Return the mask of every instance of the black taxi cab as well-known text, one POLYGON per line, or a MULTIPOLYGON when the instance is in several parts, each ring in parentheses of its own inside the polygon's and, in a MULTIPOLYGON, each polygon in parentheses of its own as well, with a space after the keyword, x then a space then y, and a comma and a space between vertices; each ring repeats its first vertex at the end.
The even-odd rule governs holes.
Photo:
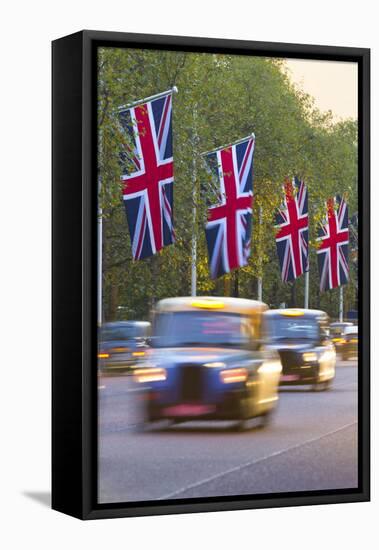
POLYGON ((319 310, 303 309, 278 309, 265 312, 265 326, 270 347, 278 351, 282 365, 282 372, 279 385, 311 385, 315 391, 328 389, 335 376, 336 353, 334 345, 329 335, 329 316, 324 312, 319 310))
POLYGON ((262 315, 268 306, 261 302, 236 298, 200 297, 179 297, 165 299, 158 302, 153 313, 151 347, 147 358, 134 373, 135 381, 143 390, 144 400, 145 426, 156 420, 164 419, 174 423, 192 420, 231 420, 236 427, 245 429, 249 419, 259 417, 259 425, 266 425, 278 401, 278 387, 281 370, 281 364, 277 352, 262 345, 261 325, 262 315))
POLYGON ((118 373, 127 372, 137 365, 145 356, 148 345, 148 340, 150 333, 150 323, 145 321, 117 321, 103 324, 99 332, 98 367, 100 374, 118 373))
POLYGON ((342 349, 342 345, 344 342, 343 334, 346 328, 354 325, 350 322, 337 321, 330 323, 330 335, 335 347, 337 353, 341 353, 342 349))
POLYGON ((345 327, 342 337, 341 345, 340 350, 341 354, 341 358, 343 361, 358 357, 358 346, 359 338, 358 327, 359 326, 355 325, 345 327))

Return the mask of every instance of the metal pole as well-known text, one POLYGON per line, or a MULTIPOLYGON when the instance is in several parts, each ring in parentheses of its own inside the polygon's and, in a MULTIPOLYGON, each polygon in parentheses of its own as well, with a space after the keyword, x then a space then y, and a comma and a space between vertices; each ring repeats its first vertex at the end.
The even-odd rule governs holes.
POLYGON ((262 277, 259 277, 257 283, 257 297, 258 301, 262 301, 262 277))
POLYGON ((192 183, 193 187, 192 192, 193 206, 192 210, 193 222, 192 231, 193 229, 192 240, 192 247, 191 270, 191 296, 197 296, 197 207, 196 209, 197 193, 196 185, 197 179, 196 152, 197 138, 196 122, 197 116, 197 106, 195 103, 193 114, 193 136, 192 140, 193 144, 192 177, 192 183))
MULTIPOLYGON (((98 193, 98 203, 99 201, 98 210, 97 233, 97 322, 99 328, 102 324, 102 210, 100 206, 100 196, 98 193)), ((98 188, 100 193, 100 176, 98 188)))
POLYGON ((305 272, 305 280, 304 299, 304 308, 307 309, 309 308, 309 270, 305 272))
POLYGON ((179 89, 175 86, 172 87, 172 88, 164 92, 163 92, 138 100, 129 103, 118 107, 118 111, 121 112, 129 109, 140 104, 143 104, 156 99, 163 97, 172 93, 177 93, 179 89))
POLYGON ((196 162, 194 157, 193 162, 193 176, 192 180, 193 186, 193 195, 192 193, 193 201, 193 207, 192 211, 193 215, 193 224, 192 247, 191 270, 191 296, 196 296, 197 292, 197 246, 196 223, 197 219, 196 204, 196 162))
MULTIPOLYGON (((103 239, 102 218, 102 210, 100 201, 101 183, 101 175, 102 174, 98 173, 98 183, 97 206, 97 324, 100 328, 102 324, 102 254, 103 239)), ((102 146, 102 129, 100 129, 98 136, 98 165, 101 166, 102 146)))
MULTIPOLYGON (((258 278, 257 285, 257 297, 258 301, 262 301, 263 294, 262 277, 263 276, 259 276, 258 278)), ((259 218, 260 234, 260 238, 261 236, 261 230, 263 221, 262 216, 262 208, 260 205, 259 210, 259 218)), ((260 267, 260 269, 262 269, 262 265, 261 257, 259 261, 260 267)))
POLYGON ((221 150, 225 149, 225 148, 233 146, 243 142, 247 140, 252 138, 255 139, 255 134, 253 133, 245 137, 230 143, 219 147, 215 149, 205 152, 201 153, 201 156, 205 156, 209 154, 214 153, 221 150))
POLYGON ((343 322, 343 307, 344 309, 343 300, 343 288, 342 284, 339 288, 339 322, 343 322))

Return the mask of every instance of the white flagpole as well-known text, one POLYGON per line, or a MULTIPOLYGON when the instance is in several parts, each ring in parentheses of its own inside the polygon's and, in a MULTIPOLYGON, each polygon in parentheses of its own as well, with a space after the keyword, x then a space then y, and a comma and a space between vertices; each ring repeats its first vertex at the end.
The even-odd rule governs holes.
MULTIPOLYGON (((101 176, 102 175, 98 174, 98 190, 97 199, 98 203, 97 212, 97 324, 100 328, 102 324, 102 247, 103 243, 102 216, 102 209, 100 203, 101 181, 101 176)), ((98 153, 99 159, 97 164, 101 165, 102 143, 102 129, 99 130, 98 153)))
POLYGON ((102 210, 100 206, 98 208, 97 238, 97 244, 98 242, 97 251, 97 269, 98 273, 97 280, 97 315, 98 313, 97 320, 98 327, 101 327, 102 323, 102 210))
POLYGON ((344 308, 343 301, 343 288, 342 284, 339 288, 339 322, 343 322, 343 306, 344 308))
POLYGON ((172 88, 164 92, 158 93, 154 95, 138 100, 134 101, 118 107, 118 111, 121 112, 129 109, 132 107, 149 102, 150 101, 155 100, 159 98, 164 97, 172 93, 177 93, 179 89, 175 86, 172 87, 172 88))
POLYGON ((305 273, 305 279, 304 298, 304 308, 307 309, 309 308, 309 266, 308 269, 305 273))
MULTIPOLYGON (((262 301, 263 294, 262 277, 261 275, 259 278, 258 276, 257 287, 257 297, 258 301, 262 301)), ((261 235, 261 227, 263 222, 262 217, 262 207, 259 207, 259 219, 260 233, 260 237, 261 235)), ((262 270, 262 263, 260 259, 260 267, 262 270)))
POLYGON ((191 279, 191 296, 197 296, 197 222, 197 215, 196 202, 197 198, 196 185, 197 178, 196 155, 196 151, 197 139, 198 139, 196 126, 197 118, 197 105, 195 103, 193 113, 193 139, 192 137, 193 145, 192 177, 192 182, 193 188, 192 193, 193 205, 192 209, 193 221, 192 228, 193 232, 192 236, 191 279))
POLYGON ((201 156, 205 156, 222 150, 229 147, 240 144, 249 139, 255 139, 255 135, 256 134, 252 133, 251 134, 243 138, 241 138, 235 141, 230 143, 209 151, 201 153, 201 156))

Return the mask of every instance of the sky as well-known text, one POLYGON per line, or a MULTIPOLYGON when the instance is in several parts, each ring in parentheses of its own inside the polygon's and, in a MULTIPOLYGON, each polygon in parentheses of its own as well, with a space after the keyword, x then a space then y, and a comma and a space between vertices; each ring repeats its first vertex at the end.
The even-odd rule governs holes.
POLYGON ((293 82, 315 98, 316 104, 321 111, 332 110, 335 120, 352 117, 356 119, 358 115, 358 63, 293 59, 287 59, 287 64, 290 70, 290 76, 293 82))

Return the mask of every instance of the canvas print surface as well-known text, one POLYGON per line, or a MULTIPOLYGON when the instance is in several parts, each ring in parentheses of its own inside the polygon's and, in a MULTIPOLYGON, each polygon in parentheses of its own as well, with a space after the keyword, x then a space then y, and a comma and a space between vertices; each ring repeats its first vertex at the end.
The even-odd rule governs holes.
POLYGON ((358 488, 358 218, 357 63, 125 48, 101 47, 97 51, 98 279, 98 500, 100 504, 248 495, 286 494, 358 488))

